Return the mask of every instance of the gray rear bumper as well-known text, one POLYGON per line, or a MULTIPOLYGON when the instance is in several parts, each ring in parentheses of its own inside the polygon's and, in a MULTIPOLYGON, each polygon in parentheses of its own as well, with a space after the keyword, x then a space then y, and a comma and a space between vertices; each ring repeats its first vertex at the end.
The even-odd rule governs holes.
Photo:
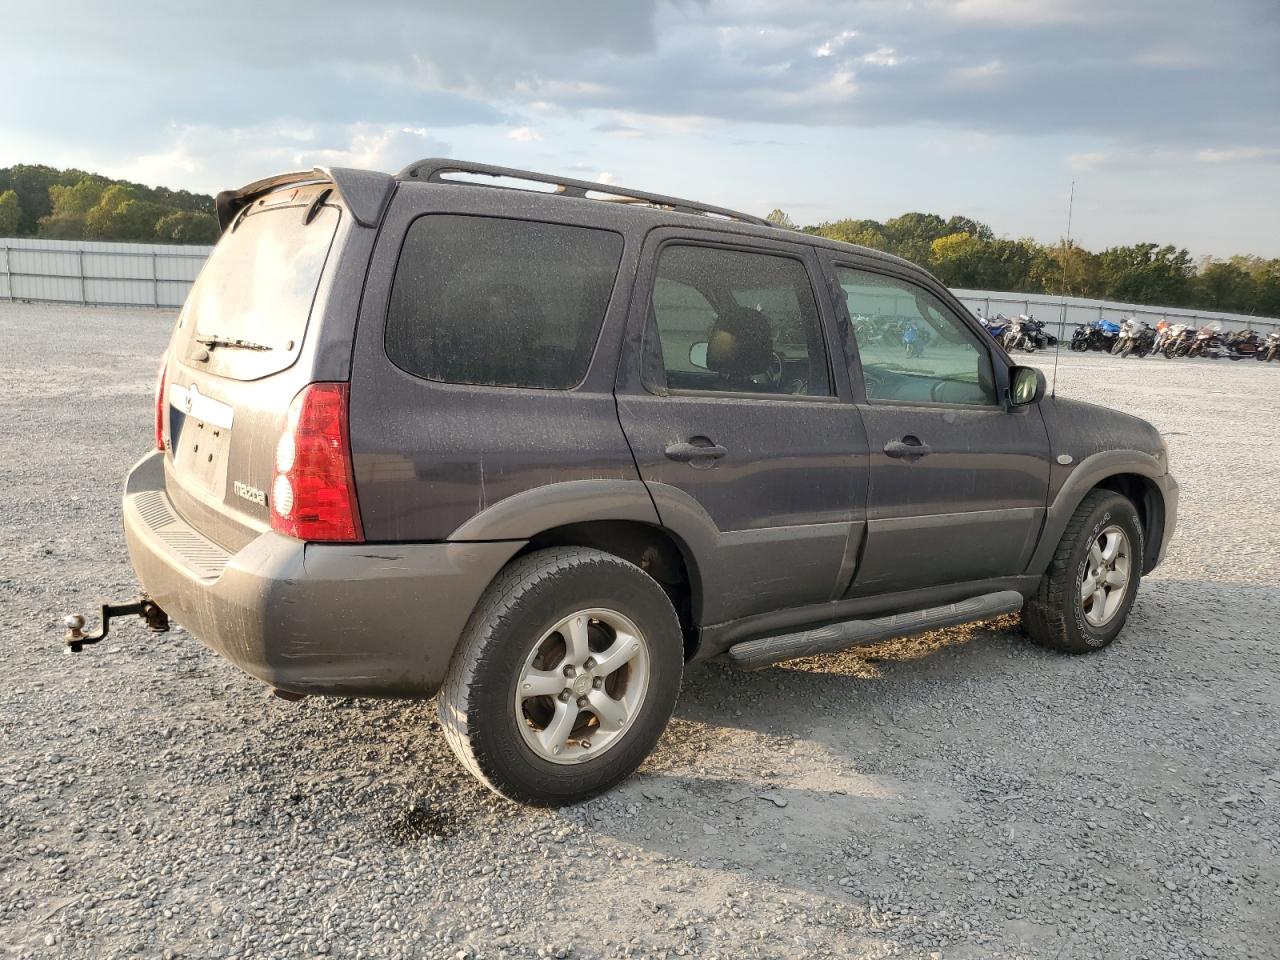
POLYGON ((429 697, 438 689, 462 631, 480 595, 501 567, 524 545, 521 541, 378 545, 308 544, 266 531, 234 555, 204 537, 176 514, 164 490, 163 454, 155 452, 138 461, 128 476, 123 503, 124 525, 131 561, 144 589, 171 618, 244 671, 277 688, 303 694, 429 697))

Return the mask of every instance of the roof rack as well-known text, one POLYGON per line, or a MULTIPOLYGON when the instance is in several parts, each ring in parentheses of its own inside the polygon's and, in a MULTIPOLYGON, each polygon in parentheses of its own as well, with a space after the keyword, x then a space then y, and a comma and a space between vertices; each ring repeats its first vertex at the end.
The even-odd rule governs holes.
MULTIPOLYGON (((465 183, 469 181, 450 178, 448 174, 458 174, 518 180, 552 185, 555 189, 549 192, 556 195, 590 199, 608 202, 648 206, 676 212, 732 220, 763 226, 775 226, 762 218, 729 209, 625 187, 539 173, 521 169, 440 158, 427 158, 411 164, 397 174, 397 179, 416 179, 428 182, 465 183)), ((521 189, 518 185, 469 182, 477 186, 521 189)))

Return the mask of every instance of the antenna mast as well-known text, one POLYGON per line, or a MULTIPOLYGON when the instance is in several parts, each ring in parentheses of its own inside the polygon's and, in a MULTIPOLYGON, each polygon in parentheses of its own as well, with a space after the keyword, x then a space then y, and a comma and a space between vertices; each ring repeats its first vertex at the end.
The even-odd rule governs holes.
POLYGON ((1067 304, 1066 300, 1067 292, 1067 259, 1070 253, 1073 212, 1075 181, 1071 180, 1068 208, 1067 228, 1063 246, 1062 269, 1062 297, 1059 333, 1055 346, 1055 353, 1051 391, 1051 396, 1056 396, 1057 371, 1062 341, 1065 335, 1067 304))

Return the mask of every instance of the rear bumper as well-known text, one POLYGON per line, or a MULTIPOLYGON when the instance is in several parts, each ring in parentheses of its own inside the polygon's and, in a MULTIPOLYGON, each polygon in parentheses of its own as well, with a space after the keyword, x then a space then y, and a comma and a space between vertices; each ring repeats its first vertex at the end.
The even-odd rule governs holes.
POLYGON ((155 452, 141 459, 129 473, 123 500, 124 527, 132 564, 145 591, 175 620, 204 643, 249 674, 277 688, 303 694, 428 697, 438 690, 462 631, 480 595, 501 567, 524 545, 521 541, 378 545, 308 544, 266 531, 234 555, 201 535, 175 512, 164 489, 163 454, 155 452))

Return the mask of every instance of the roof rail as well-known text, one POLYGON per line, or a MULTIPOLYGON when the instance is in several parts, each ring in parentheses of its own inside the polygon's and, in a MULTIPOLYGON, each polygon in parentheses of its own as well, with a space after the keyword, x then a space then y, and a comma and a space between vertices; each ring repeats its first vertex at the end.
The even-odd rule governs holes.
MULTIPOLYGON (((468 182, 449 178, 449 173, 511 179, 553 185, 555 195, 592 199, 608 202, 644 205, 676 212, 733 220, 763 226, 775 226, 763 218, 725 208, 620 186, 532 172, 527 170, 442 158, 426 158, 406 167, 396 176, 397 180, 416 179, 428 182, 468 182)), ((478 186, 520 189, 518 185, 473 183, 478 186)))

